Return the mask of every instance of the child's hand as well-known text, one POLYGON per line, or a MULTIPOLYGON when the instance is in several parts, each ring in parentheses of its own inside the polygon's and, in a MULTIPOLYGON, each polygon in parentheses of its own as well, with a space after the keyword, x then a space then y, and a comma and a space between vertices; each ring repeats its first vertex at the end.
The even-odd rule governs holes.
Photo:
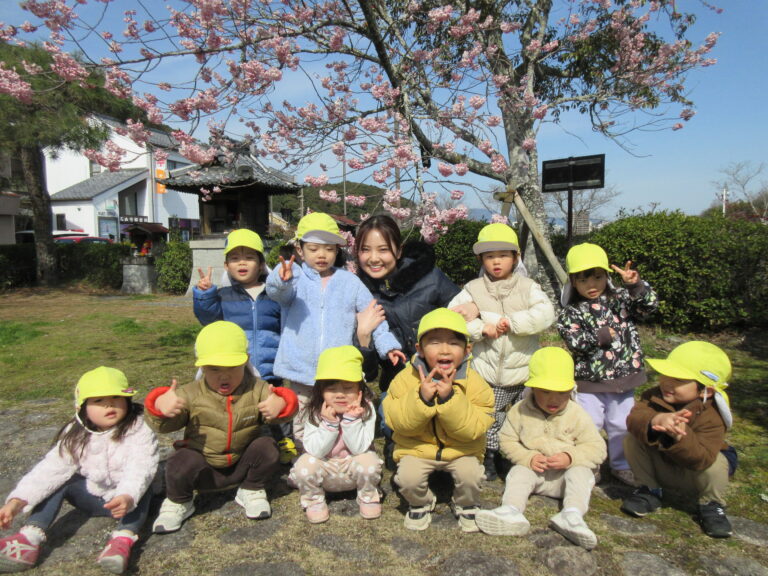
POLYGON ((632 260, 626 262, 624 270, 616 265, 611 265, 611 268, 621 276, 622 280, 625 285, 633 285, 640 281, 639 273, 635 270, 631 269, 632 260))
POLYGON ((397 365, 399 361, 406 363, 407 359, 404 353, 400 350, 392 350, 387 353, 388 357, 393 366, 397 365))
POLYGON ((655 431, 666 434, 678 442, 687 434, 686 430, 686 426, 689 422, 691 416, 691 412, 685 408, 676 412, 670 413, 664 413, 658 414, 651 419, 651 428, 655 431))
POLYGON ((489 323, 483 326, 482 334, 484 338, 494 339, 498 338, 500 334, 498 333, 497 325, 489 323))
POLYGON ((448 376, 444 376, 441 380, 436 383, 437 387, 437 394, 440 399, 444 401, 449 397, 452 392, 453 388, 453 378, 455 375, 457 369, 453 368, 452 369, 448 376))
POLYGON ((531 468, 534 472, 541 473, 545 472, 548 468, 547 458, 542 454, 538 453, 531 458, 530 464, 531 468))
POLYGON ((566 469, 570 466, 571 462, 571 457, 566 453, 562 452, 553 455, 546 458, 547 469, 554 470, 562 470, 566 469))
POLYGON ((180 414, 185 409, 186 403, 183 399, 176 394, 176 391, 178 384, 176 379, 172 379, 171 385, 168 391, 155 399, 155 408, 159 411, 166 417, 174 417, 180 414))
POLYGON ((110 511, 113 518, 118 519, 122 518, 133 508, 134 502, 133 498, 129 495, 125 494, 117 495, 104 505, 104 508, 110 511))
POLYGON ((361 346, 366 347, 370 347, 372 333, 385 319, 385 314, 383 306, 379 305, 373 298, 366 308, 356 314, 357 325, 357 338, 361 346))
POLYGON ((479 309, 475 303, 471 302, 460 304, 450 308, 450 310, 458 313, 464 318, 465 322, 469 322, 479 317, 479 309))
POLYGON ((437 372, 438 368, 436 367, 431 370, 427 376, 425 376, 422 367, 418 367, 420 379, 420 384, 419 393, 422 399, 426 402, 432 402, 437 394, 437 383, 432 379, 437 372))
POLYGON ((269 385, 269 391, 270 393, 266 399, 258 404, 258 410, 266 421, 274 420, 283 410, 286 406, 286 401, 281 397, 274 393, 274 386, 269 385))
POLYGON ((198 268, 200 279, 197 284, 197 288, 202 291, 209 290, 212 286, 212 267, 208 267, 207 275, 203 273, 202 268, 198 268))
POLYGON ((295 260, 295 255, 292 255, 289 261, 285 261, 284 256, 279 256, 280 265, 279 272, 279 276, 283 282, 287 282, 293 278, 292 266, 295 260))
POLYGON ((509 321, 506 317, 499 320, 496 326, 497 332, 499 336, 506 333, 510 330, 511 326, 509 321))
POLYGON ((361 406, 363 393, 362 390, 359 390, 357 400, 349 406, 345 414, 346 415, 354 419, 362 417, 365 411, 363 407, 361 406))
POLYGON ((15 516, 19 514, 27 504, 27 502, 17 498, 11 498, 0 510, 0 529, 5 529, 9 528, 15 516))
POLYGON ((324 401, 320 411, 321 418, 327 422, 332 423, 338 423, 339 417, 334 408, 329 405, 324 401))

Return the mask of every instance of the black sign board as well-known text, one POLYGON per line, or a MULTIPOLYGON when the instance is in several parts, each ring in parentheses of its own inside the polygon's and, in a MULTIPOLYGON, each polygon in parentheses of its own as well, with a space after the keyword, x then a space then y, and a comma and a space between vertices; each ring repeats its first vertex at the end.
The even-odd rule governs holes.
POLYGON ((604 154, 588 156, 576 157, 545 161, 542 164, 542 192, 556 192, 572 190, 604 188, 605 158, 604 154))

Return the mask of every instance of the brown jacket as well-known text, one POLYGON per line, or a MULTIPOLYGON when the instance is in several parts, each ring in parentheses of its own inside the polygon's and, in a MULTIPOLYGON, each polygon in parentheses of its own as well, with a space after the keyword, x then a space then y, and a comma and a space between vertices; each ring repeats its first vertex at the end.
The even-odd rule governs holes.
POLYGON ((710 399, 705 403, 699 398, 684 406, 674 406, 664 402, 658 386, 645 391, 632 409, 627 419, 628 432, 643 444, 657 448, 666 461, 687 469, 699 471, 709 468, 714 462, 719 452, 727 447, 725 440, 726 426, 714 402, 710 399), (671 413, 684 408, 690 410, 692 415, 686 429, 686 435, 677 443, 668 435, 652 430, 650 422, 657 413, 671 413))

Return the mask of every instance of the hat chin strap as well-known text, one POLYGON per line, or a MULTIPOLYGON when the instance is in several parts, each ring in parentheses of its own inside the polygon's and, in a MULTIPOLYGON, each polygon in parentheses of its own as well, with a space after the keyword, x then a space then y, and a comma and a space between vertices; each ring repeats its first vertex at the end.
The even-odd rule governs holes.
POLYGON ((110 433, 112 430, 111 428, 103 431, 98 431, 90 429, 82 420, 79 414, 78 410, 75 415, 75 418, 80 425, 89 433, 93 435, 98 436, 110 433))

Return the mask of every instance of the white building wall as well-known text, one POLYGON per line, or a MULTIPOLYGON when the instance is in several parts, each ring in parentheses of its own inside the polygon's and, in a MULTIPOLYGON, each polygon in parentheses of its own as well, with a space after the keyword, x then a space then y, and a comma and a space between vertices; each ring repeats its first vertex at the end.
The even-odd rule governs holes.
POLYGON ((90 178, 90 161, 82 154, 70 151, 62 151, 58 153, 56 159, 52 157, 47 149, 45 154, 46 158, 45 164, 47 187, 49 194, 55 193, 61 190, 90 178))
POLYGON ((89 235, 95 236, 97 231, 97 226, 96 211, 92 204, 83 202, 74 202, 72 203, 57 203, 53 205, 53 210, 54 214, 64 214, 66 219, 66 229, 71 230, 82 230, 89 235))
POLYGON ((198 198, 196 195, 169 190, 166 194, 156 194, 157 220, 167 226, 168 220, 171 217, 194 219, 200 219, 198 198))

